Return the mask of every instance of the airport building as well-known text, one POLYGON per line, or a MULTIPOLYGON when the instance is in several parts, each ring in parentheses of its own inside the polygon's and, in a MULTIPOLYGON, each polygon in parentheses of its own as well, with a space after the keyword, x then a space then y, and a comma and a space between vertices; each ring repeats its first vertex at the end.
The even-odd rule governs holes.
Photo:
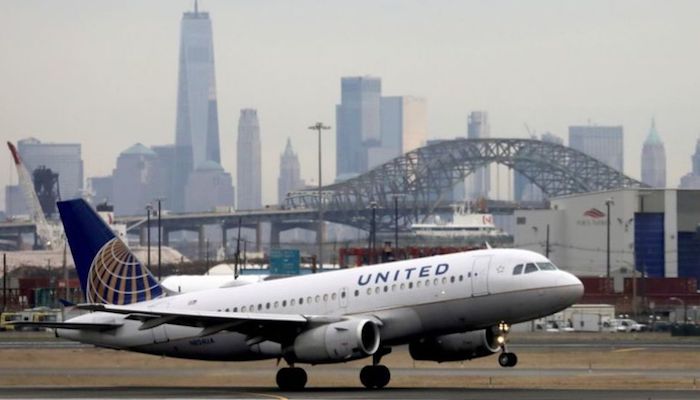
POLYGON ((581 276, 606 276, 608 255, 610 262, 610 276, 632 276, 635 269, 638 276, 653 278, 700 278, 700 190, 658 189, 643 189, 635 188, 573 195, 551 199, 551 208, 546 210, 516 210, 515 217, 514 241, 516 247, 533 250, 548 255, 561 268, 581 276), (610 234, 609 247, 607 231, 609 227, 610 234))
POLYGON ((583 152, 605 163, 618 171, 622 172, 624 167, 624 152, 623 154, 624 143, 623 126, 603 126, 589 125, 587 126, 569 126, 569 147, 583 152))

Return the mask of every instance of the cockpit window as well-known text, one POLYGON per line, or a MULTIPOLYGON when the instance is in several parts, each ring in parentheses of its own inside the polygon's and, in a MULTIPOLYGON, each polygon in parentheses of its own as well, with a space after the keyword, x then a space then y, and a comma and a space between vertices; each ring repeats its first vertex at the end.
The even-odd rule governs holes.
POLYGON ((537 264, 540 270, 545 271, 556 271, 557 269, 552 263, 548 262, 541 262, 537 264))
POLYGON ((523 264, 520 264, 515 266, 513 271, 513 275, 517 275, 521 274, 523 268, 523 264))
POLYGON ((538 271, 538 270, 537 266, 533 263, 530 263, 526 264, 524 273, 530 273, 538 271))

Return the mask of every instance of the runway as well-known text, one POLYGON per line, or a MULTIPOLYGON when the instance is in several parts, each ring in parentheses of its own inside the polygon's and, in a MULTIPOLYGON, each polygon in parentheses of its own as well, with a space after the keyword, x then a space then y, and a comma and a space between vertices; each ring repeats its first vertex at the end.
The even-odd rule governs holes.
POLYGON ((512 389, 411 388, 391 388, 375 391, 369 391, 357 388, 320 388, 291 393, 262 388, 206 387, 124 387, 50 388, 13 388, 3 389, 0 393, 0 398, 67 399, 115 398, 146 399, 202 398, 219 399, 275 399, 279 400, 314 399, 397 399, 497 400, 511 399, 524 400, 638 400, 642 399, 655 400, 696 400, 700 394, 698 391, 683 391, 615 390, 584 390, 512 389))

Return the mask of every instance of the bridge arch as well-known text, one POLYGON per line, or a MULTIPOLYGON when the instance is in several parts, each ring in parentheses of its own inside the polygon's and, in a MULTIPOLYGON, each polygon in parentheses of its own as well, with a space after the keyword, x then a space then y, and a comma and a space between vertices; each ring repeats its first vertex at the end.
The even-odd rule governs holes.
MULTIPOLYGON (((417 215, 432 210, 453 186, 481 167, 494 163, 501 164, 521 173, 550 197, 628 187, 641 187, 642 183, 625 175, 604 163, 579 151, 559 144, 531 139, 471 139, 462 138, 440 142, 419 148, 391 160, 359 176, 323 188, 324 210, 362 213, 373 204, 380 210, 389 210, 393 208, 393 198, 400 195, 402 208, 411 210, 411 214, 417 215)), ((318 208, 318 195, 315 189, 291 193, 284 204, 290 208, 318 208)))

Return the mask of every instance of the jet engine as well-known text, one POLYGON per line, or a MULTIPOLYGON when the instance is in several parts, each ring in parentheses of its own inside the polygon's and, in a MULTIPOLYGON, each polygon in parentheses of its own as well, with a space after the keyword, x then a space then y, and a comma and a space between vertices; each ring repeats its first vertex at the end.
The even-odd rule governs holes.
POLYGON ((491 328, 486 330, 465 332, 434 337, 421 338, 409 344, 409 351, 412 358, 416 360, 424 360, 441 362, 466 360, 488 356, 500 350, 499 337, 491 328))
POLYGON ((380 335, 378 326, 369 319, 351 319, 324 325, 304 331, 295 338, 293 345, 293 351, 296 361, 314 364, 353 360, 366 357, 375 353, 380 346, 380 335))

